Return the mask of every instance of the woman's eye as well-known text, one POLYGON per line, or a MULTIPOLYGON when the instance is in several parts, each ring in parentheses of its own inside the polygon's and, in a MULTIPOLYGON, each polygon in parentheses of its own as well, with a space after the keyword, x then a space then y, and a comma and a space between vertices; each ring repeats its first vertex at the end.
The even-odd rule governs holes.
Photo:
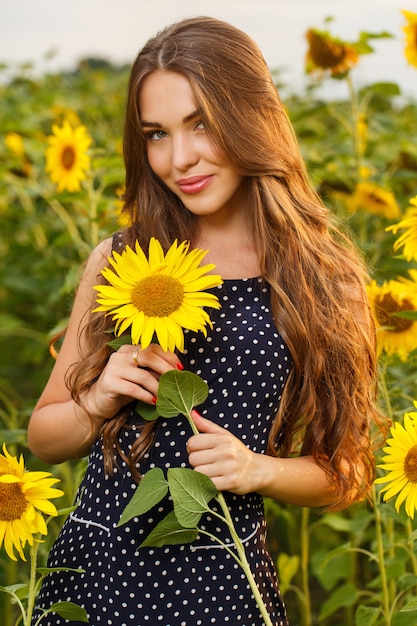
POLYGON ((204 128, 204 122, 202 121, 200 121, 196 124, 195 129, 198 130, 204 130, 205 126, 204 128))
POLYGON ((166 133, 164 131, 160 130, 154 130, 147 133, 146 134, 146 138, 153 141, 158 141, 166 137, 166 133))

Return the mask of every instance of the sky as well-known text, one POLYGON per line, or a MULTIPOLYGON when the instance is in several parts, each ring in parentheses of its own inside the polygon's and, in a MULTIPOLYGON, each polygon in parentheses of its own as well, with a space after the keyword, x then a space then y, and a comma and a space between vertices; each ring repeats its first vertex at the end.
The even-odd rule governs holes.
MULTIPOLYGON (((360 65, 353 70, 352 77, 358 87, 379 81, 397 82, 405 97, 417 98, 417 69, 407 65, 403 52, 404 45, 402 27, 405 22, 401 9, 417 12, 417 0, 0 0, 0 61, 13 65, 32 61, 37 71, 74 68, 78 60, 90 56, 104 58, 115 63, 130 63, 146 40, 156 32, 173 21, 195 15, 208 15, 225 20, 244 30, 256 40, 271 68, 279 71, 281 81, 297 90, 305 85, 304 62, 307 45, 304 35, 309 28, 324 28, 327 16, 334 18, 329 27, 334 35, 352 41, 356 40, 361 31, 376 33, 389 32, 394 38, 372 41, 375 52, 362 58, 360 65)), ((343 97, 346 86, 333 80, 326 82, 326 89, 330 96, 343 97)))

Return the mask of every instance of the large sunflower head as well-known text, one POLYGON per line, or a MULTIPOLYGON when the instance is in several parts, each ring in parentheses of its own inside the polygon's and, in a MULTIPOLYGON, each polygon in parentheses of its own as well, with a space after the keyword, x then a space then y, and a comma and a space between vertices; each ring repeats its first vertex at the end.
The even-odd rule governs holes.
POLYGON ((79 191, 80 187, 80 182, 86 178, 86 172, 90 167, 90 158, 87 152, 92 140, 89 136, 85 127, 81 125, 73 129, 66 119, 62 126, 52 125, 53 134, 47 138, 48 146, 46 153, 46 170, 49 174, 52 181, 57 184, 59 193, 65 189, 71 192, 79 191))
POLYGON ((377 466, 389 472, 384 476, 376 479, 375 484, 381 484, 389 483, 380 491, 384 494, 384 501, 389 500, 392 496, 397 496, 395 507, 398 513, 402 503, 405 502, 405 509, 408 516, 414 519, 414 514, 417 507, 417 411, 404 414, 404 425, 396 421, 391 429, 392 437, 387 440, 387 446, 383 449, 386 454, 382 459, 383 463, 377 466))
POLYGON ((412 289, 412 281, 401 280, 390 280, 379 286, 376 281, 372 281, 367 290, 371 308, 377 329, 377 344, 379 353, 384 351, 389 355, 397 354, 404 362, 413 350, 417 348, 417 321, 399 315, 404 312, 417 311, 417 289, 412 289))
POLYGON ((393 193, 391 191, 384 189, 369 181, 364 181, 357 184, 354 192, 350 197, 346 197, 345 201, 348 209, 352 212, 359 210, 363 210, 376 215, 382 216, 390 220, 398 218, 400 214, 400 208, 393 193))
POLYGON ((206 332, 206 325, 212 326, 210 319, 203 307, 221 308, 216 295, 203 291, 222 284, 221 276, 207 273, 213 270, 215 266, 210 264, 199 266, 207 252, 197 248, 189 251, 189 242, 178 244, 176 240, 165 254, 158 240, 151 238, 148 259, 137 241, 134 250, 128 246, 120 255, 113 250, 113 257, 108 258, 112 268, 103 269, 102 274, 109 284, 96 286, 98 307, 93 310, 111 314, 116 323, 115 332, 118 337, 130 327, 132 343, 146 348, 151 342, 155 334, 158 342, 165 351, 184 350, 184 342, 183 329, 206 332))
POLYGON ((402 27, 405 34, 405 46, 404 53, 407 60, 410 65, 417 67, 417 13, 411 12, 412 11, 403 10, 402 13, 405 17, 407 21, 406 25, 402 27))
POLYGON ((402 247, 405 258, 408 262, 412 260, 417 260, 417 196, 416 196, 410 200, 410 206, 407 211, 403 220, 396 224, 388 227, 387 230, 396 234, 399 229, 405 229, 405 231, 396 241, 394 245, 394 251, 398 251, 402 247))
POLYGON ((354 46, 330 35, 329 33, 310 28, 305 35, 308 43, 308 49, 306 55, 306 71, 309 73, 315 73, 322 75, 328 72, 332 76, 344 74, 357 64, 359 59, 358 53, 354 46))
POLYGON ((3 448, 3 454, 0 454, 0 548, 3 544, 8 556, 13 560, 17 560, 14 551, 16 549, 21 558, 26 561, 23 550, 27 542, 33 546, 33 536, 38 533, 46 535, 47 530, 45 521, 41 513, 53 516, 57 515, 56 507, 48 500, 63 495, 62 491, 51 486, 60 480, 52 477, 49 472, 31 471, 25 471, 23 456, 19 459, 9 454, 4 443, 3 448))

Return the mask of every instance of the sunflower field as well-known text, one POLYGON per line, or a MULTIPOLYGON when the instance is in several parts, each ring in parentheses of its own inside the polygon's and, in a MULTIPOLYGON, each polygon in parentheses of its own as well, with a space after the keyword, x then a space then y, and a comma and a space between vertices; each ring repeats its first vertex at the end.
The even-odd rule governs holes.
MULTIPOLYGON (((363 34, 354 42, 341 41, 327 31, 311 28, 306 35, 308 84, 302 93, 296 93, 276 75, 276 82, 294 126, 313 184, 362 252, 370 268, 369 299, 377 326, 380 369, 380 406, 392 426, 377 452, 378 476, 370 500, 339 513, 297 508, 266 500, 270 546, 277 564, 280 583, 292 626, 417 626, 417 338, 417 102, 404 97, 396 83, 373 83, 359 89, 355 84, 355 69, 365 54, 373 54, 372 39, 390 34, 363 34), (319 94, 323 81, 346 81, 350 96, 345 100, 323 99, 319 94)), ((38 565, 45 566, 48 551, 72 503, 87 463, 84 459, 50 467, 35 459, 26 446, 26 430, 30 414, 49 376, 84 262, 95 245, 123 225, 120 196, 123 192, 124 174, 121 144, 128 67, 117 67, 101 59, 85 59, 71 72, 37 74, 30 64, 16 67, 0 66, 0 220, 0 592, 1 626, 13 626, 19 619, 19 608, 35 590, 29 547, 36 545, 38 565), (29 475, 24 475, 22 455, 29 475)), ((391 35, 404 38, 404 62, 413 66, 417 74, 417 14, 403 10, 404 32, 391 35)))

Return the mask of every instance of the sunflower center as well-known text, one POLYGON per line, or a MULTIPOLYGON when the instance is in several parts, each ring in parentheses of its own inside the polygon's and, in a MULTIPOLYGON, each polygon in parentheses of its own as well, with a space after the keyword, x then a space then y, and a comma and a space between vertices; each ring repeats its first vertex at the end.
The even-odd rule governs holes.
POLYGON ((387 200, 382 197, 375 191, 369 191, 368 194, 369 201, 374 203, 374 204, 382 207, 387 205, 387 200))
POLYGON ((75 162, 76 155, 75 152, 74 148, 71 146, 67 146, 63 149, 61 158, 64 169, 71 170, 75 162))
POLYGON ((153 275, 144 278, 136 284, 131 293, 132 302, 137 309, 149 317, 166 317, 178 310, 182 303, 184 298, 184 293, 183 288, 180 282, 170 276, 164 275, 153 275))
POLYGON ((343 45, 326 39, 314 33, 310 33, 310 49, 313 60, 320 68, 331 68, 339 64, 345 58, 345 49, 343 45))
POLYGON ((413 310, 413 305, 405 298, 400 305, 398 301, 393 298, 391 294, 386 294, 381 298, 377 299, 376 305, 376 313, 379 324, 389 328, 389 332, 396 333, 401 333, 406 331, 413 325, 413 320, 400 317, 394 314, 404 311, 409 311, 413 310))
POLYGON ((414 445, 407 453, 404 462, 404 471, 406 476, 409 481, 413 483, 417 483, 417 445, 414 445))
POLYGON ((13 521, 21 518, 27 507, 27 501, 18 483, 4 484, 6 483, 0 483, 0 521, 13 521))

